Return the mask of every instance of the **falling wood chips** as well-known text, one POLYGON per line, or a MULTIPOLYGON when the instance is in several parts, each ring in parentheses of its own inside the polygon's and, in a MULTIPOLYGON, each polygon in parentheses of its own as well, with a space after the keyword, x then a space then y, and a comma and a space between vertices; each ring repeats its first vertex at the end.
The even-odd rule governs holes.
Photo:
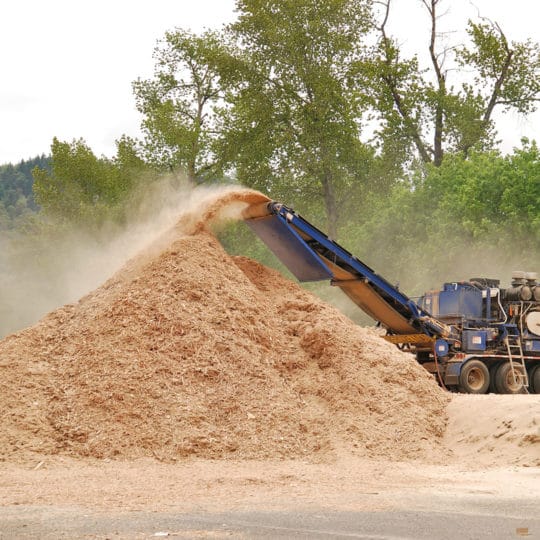
POLYGON ((2 422, 0 453, 5 460, 14 461, 56 454, 80 457, 129 459, 146 456, 168 461, 194 456, 208 458, 291 458, 322 459, 343 451, 371 457, 416 458, 437 447, 445 426, 446 396, 411 356, 400 352, 371 331, 357 326, 336 310, 275 272, 249 259, 229 257, 206 227, 208 219, 217 219, 222 209, 232 204, 264 201, 264 195, 241 189, 203 200, 202 206, 181 217, 177 226, 95 291, 73 304, 54 311, 33 327, 0 341, 0 399, 2 422))

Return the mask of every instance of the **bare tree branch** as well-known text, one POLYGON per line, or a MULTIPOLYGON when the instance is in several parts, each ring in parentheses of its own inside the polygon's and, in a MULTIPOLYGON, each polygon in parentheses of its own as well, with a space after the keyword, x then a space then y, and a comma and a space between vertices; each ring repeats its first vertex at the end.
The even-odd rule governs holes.
POLYGON ((446 94, 446 85, 445 76, 442 71, 442 65, 439 61, 439 56, 436 52, 437 26, 437 15, 436 11, 440 0, 422 0, 430 15, 431 21, 431 30, 429 50, 432 63, 436 75, 438 91, 438 98, 435 110, 434 143, 433 147, 434 153, 433 162, 437 166, 441 165, 443 153, 442 146, 442 137, 444 116, 443 109, 443 100, 446 94))
MULTIPOLYGON (((430 149, 427 149, 421 137, 417 126, 406 109, 398 89, 394 78, 391 74, 391 69, 388 69, 387 74, 382 77, 390 92, 395 106, 420 155, 423 162, 431 162, 430 149)), ((391 67, 392 60, 390 54, 390 45, 391 41, 386 32, 386 27, 389 17, 391 5, 391 0, 375 2, 385 7, 384 17, 382 22, 378 29, 381 33, 385 58, 384 59, 388 67, 391 67)))
POLYGON ((496 81, 489 101, 484 113, 483 120, 486 124, 490 121, 492 113, 500 94, 501 89, 508 75, 509 69, 510 68, 514 53, 510 48, 505 35, 499 25, 495 24, 494 26, 497 30, 501 38, 506 55, 501 71, 496 81))

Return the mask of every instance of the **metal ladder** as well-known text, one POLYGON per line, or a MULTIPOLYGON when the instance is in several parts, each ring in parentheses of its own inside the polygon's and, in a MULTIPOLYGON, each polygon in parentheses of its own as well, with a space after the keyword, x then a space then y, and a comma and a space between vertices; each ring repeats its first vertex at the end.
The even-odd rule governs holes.
MULTIPOLYGON (((522 347, 521 338, 516 326, 515 333, 508 332, 505 338, 505 342, 508 354, 513 379, 515 384, 517 384, 516 374, 514 368, 514 359, 518 360, 522 368, 523 385, 526 390, 529 386, 528 373, 525 365, 525 361, 522 347)), ((514 330, 513 328, 508 330, 514 330)))

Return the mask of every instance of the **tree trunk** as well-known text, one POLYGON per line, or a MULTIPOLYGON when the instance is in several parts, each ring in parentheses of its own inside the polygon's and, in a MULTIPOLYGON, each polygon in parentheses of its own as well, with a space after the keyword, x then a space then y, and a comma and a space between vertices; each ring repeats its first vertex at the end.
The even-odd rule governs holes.
POLYGON ((323 197, 328 225, 328 237, 333 240, 336 240, 337 236, 337 228, 338 214, 333 182, 333 175, 327 168, 323 173, 322 179, 323 197))
POLYGON ((442 100, 444 99, 445 93, 444 81, 438 83, 442 86, 439 91, 439 101, 436 106, 435 117, 435 123, 433 164, 438 167, 442 164, 443 156, 442 138, 444 117, 443 116, 443 105, 442 100))
POLYGON ((437 28, 436 30, 437 18, 436 11, 440 0, 423 0, 424 4, 428 10, 431 18, 431 36, 429 49, 433 67, 436 75, 438 88, 438 94, 435 112, 434 139, 433 154, 433 164, 438 167, 441 165, 443 158, 442 137, 444 124, 444 100, 446 96, 446 85, 445 76, 442 70, 442 62, 439 61, 439 57, 436 52, 437 28))

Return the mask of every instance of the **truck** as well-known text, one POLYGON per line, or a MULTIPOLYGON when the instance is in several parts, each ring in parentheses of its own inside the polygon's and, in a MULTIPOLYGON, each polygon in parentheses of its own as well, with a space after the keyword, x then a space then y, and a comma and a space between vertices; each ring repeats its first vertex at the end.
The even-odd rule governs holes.
POLYGON ((329 280, 332 285, 338 287, 383 329, 385 339, 404 351, 414 354, 417 361, 446 389, 465 393, 484 394, 489 392, 507 394, 540 393, 540 285, 537 273, 517 271, 512 273, 510 287, 501 289, 499 280, 486 277, 476 277, 462 281, 445 283, 440 290, 427 291, 417 299, 410 298, 384 278, 286 205, 271 200, 248 208, 243 213, 243 220, 300 282, 329 280))

